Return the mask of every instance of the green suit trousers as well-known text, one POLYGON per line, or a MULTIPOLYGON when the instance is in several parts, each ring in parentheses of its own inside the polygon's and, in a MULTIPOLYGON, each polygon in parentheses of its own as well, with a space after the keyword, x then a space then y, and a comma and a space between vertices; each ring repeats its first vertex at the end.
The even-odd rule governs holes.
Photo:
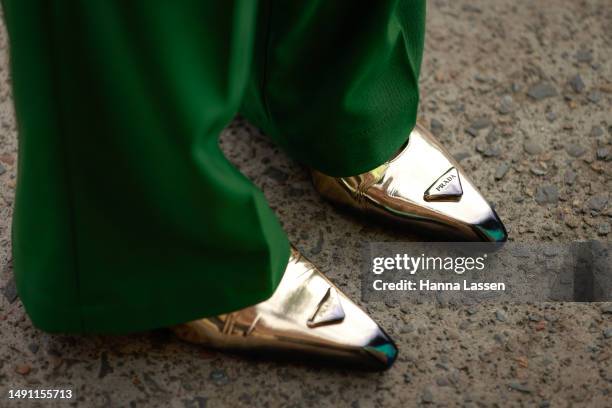
POLYGON ((14 272, 19 294, 35 326, 50 332, 122 333, 162 327, 243 308, 269 298, 279 283, 289 256, 289 241, 260 191, 225 159, 218 145, 218 133, 240 111, 297 160, 330 175, 343 176, 368 171, 388 159, 404 143, 415 122, 418 99, 417 83, 423 45, 425 0, 330 1, 326 0, 261 1, 249 0, 1 0, 9 34, 13 92, 19 129, 19 166, 13 225, 14 272))

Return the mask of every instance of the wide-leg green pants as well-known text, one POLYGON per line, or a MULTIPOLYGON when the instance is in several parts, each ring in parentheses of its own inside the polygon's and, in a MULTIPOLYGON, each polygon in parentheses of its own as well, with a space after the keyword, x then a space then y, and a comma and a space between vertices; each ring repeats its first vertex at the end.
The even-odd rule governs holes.
POLYGON ((418 100, 417 82, 423 44, 425 0, 330 1, 326 0, 259 1, 251 0, 2 0, 9 35, 14 97, 19 127, 19 167, 13 227, 14 272, 20 296, 35 325, 47 331, 119 333, 162 327, 244 307, 269 298, 281 278, 290 252, 287 238, 260 191, 225 159, 216 142, 221 129, 240 111, 298 160, 331 175, 352 175, 374 168, 397 151, 414 125, 418 100))

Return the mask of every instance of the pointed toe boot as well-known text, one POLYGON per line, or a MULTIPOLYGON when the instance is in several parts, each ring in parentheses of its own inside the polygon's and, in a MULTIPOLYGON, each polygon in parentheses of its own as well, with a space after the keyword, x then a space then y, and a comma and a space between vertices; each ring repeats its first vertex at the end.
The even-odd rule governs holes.
POLYGON ((456 160, 450 154, 422 125, 417 124, 405 145, 393 159, 370 171, 356 176, 346 177, 332 177, 314 170, 312 172, 315 188, 327 199, 341 206, 376 216, 390 222, 395 226, 403 227, 416 232, 424 231, 438 240, 447 240, 503 242, 507 239, 506 229, 495 211, 480 193, 456 160))
POLYGON ((385 370, 393 364, 398 352, 394 343, 379 325, 345 295, 312 264, 292 248, 289 262, 281 282, 272 297, 261 303, 232 313, 200 319, 173 327, 174 332, 184 340, 222 350, 281 358, 358 368, 369 370, 385 370))

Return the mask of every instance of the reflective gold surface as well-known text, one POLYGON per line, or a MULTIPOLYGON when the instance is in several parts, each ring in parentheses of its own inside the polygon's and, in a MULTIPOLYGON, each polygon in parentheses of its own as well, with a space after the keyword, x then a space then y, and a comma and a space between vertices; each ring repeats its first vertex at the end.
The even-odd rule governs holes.
POLYGON ((507 233, 503 224, 493 209, 477 190, 473 183, 453 158, 422 125, 418 124, 411 133, 408 142, 399 154, 390 161, 369 172, 351 177, 335 178, 312 170, 314 185, 321 194, 332 202, 370 214, 378 215, 397 224, 406 226, 417 232, 425 230, 434 233, 437 239, 455 239, 471 241, 483 241, 502 242, 507 239, 507 233))
POLYGON ((292 357, 316 359, 325 362, 348 364, 366 369, 386 369, 392 365, 397 355, 396 347, 390 338, 366 313, 350 300, 293 247, 289 262, 281 283, 271 298, 254 306, 231 313, 198 320, 174 327, 175 333, 184 340, 226 350, 251 352, 257 354, 268 352, 273 355, 288 355, 292 357))

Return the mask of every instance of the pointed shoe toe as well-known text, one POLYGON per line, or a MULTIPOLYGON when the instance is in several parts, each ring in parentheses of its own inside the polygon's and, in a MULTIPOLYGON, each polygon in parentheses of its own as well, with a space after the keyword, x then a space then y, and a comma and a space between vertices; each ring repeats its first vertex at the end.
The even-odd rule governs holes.
POLYGON ((335 203, 348 208, 376 216, 392 223, 410 230, 427 232, 438 240, 449 240, 503 242, 507 239, 506 229, 496 212, 480 193, 456 160, 450 154, 422 125, 418 124, 411 133, 408 142, 394 158, 375 169, 357 176, 345 177, 332 177, 313 170, 312 174, 315 187, 324 197, 335 203))
POLYGON ((378 371, 388 369, 394 362, 398 353, 396 345, 378 324, 344 294, 296 250, 292 248, 288 265, 282 280, 271 298, 256 305, 228 314, 196 320, 174 327, 174 332, 184 340, 227 351, 296 360, 378 371))

